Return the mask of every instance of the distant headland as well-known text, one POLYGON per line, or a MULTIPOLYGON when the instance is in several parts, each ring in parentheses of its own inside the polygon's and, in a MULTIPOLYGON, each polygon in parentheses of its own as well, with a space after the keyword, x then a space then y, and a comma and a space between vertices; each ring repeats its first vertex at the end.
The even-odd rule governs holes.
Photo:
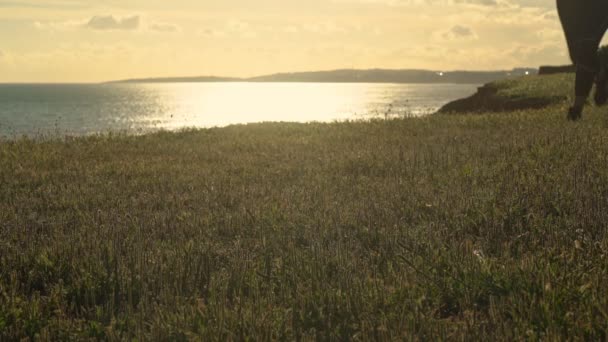
POLYGON ((281 73, 245 78, 219 77, 212 76, 180 77, 140 78, 112 81, 107 83, 164 83, 197 82, 304 82, 327 83, 458 83, 481 84, 511 77, 535 74, 539 71, 534 68, 517 68, 510 70, 488 71, 438 71, 414 69, 369 69, 365 70, 347 69, 324 71, 281 73))

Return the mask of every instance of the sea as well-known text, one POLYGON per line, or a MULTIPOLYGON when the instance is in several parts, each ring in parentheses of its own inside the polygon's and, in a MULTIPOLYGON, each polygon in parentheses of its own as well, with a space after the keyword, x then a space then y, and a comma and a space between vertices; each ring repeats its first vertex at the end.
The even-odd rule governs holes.
POLYGON ((26 136, 34 137, 77 136, 115 132, 130 134, 141 134, 162 130, 177 130, 189 128, 206 128, 265 122, 332 122, 422 116, 432 114, 449 101, 473 95, 479 84, 395 84, 373 83, 280 83, 218 82, 214 83, 51 84, 0 84, 0 137, 11 138, 26 136))

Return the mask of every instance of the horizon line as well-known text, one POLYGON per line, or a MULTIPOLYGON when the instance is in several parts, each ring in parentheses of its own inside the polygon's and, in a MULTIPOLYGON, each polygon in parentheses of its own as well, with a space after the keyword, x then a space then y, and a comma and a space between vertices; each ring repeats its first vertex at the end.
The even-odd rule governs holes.
MULTIPOLYGON (((247 77, 227 76, 205 75, 177 76, 155 76, 133 77, 101 81, 70 81, 66 82, 60 81, 14 81, 4 82, 0 81, 0 85, 77 85, 81 84, 83 85, 104 84, 132 82, 137 83, 136 81, 173 79, 196 79, 194 78, 222 79, 215 82, 228 82, 233 79, 236 82, 259 83, 271 83, 271 81, 262 82, 254 80, 259 78, 282 75, 287 75, 313 73, 324 73, 340 71, 418 71, 434 73, 444 73, 444 74, 461 72, 476 73, 486 73, 507 72, 517 70, 539 70, 539 67, 514 67, 510 69, 494 69, 490 70, 468 69, 459 69, 445 70, 413 68, 366 68, 362 69, 354 68, 346 68, 304 71, 295 71, 279 72, 247 77)), ((318 81, 300 81, 303 83, 322 83, 318 81)), ((355 83, 353 82, 338 82, 337 83, 355 83)), ((376 83, 392 83, 390 82, 373 82, 376 83)), ((327 81, 325 83, 332 83, 327 81)))

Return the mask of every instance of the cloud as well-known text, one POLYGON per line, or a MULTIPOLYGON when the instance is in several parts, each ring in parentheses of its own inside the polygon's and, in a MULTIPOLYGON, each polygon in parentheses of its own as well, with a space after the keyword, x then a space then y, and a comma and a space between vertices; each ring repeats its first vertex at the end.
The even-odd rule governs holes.
POLYGON ((386 57, 387 60, 397 61, 395 67, 402 67, 399 61, 405 60, 418 67, 431 69, 436 68, 447 70, 467 69, 488 70, 510 69, 514 67, 531 66, 537 66, 549 64, 562 64, 567 61, 567 53, 562 45, 550 44, 542 44, 535 46, 514 43, 502 46, 466 46, 462 47, 458 45, 451 47, 446 44, 433 44, 413 46, 391 51, 386 57))
POLYGON ((63 30, 82 29, 103 30, 107 31, 114 30, 137 30, 144 26, 148 32, 169 33, 180 32, 181 28, 177 25, 171 23, 161 22, 150 22, 139 16, 133 16, 120 18, 110 15, 106 16, 96 16, 89 19, 79 20, 57 21, 47 21, 45 22, 37 21, 33 23, 34 27, 41 30, 54 30, 59 31, 63 30))
POLYGON ((547 8, 551 9, 555 8, 555 1, 553 0, 522 0, 521 2, 521 6, 526 7, 536 7, 547 8))
POLYGON ((85 27, 95 30, 135 30, 139 29, 140 25, 140 16, 135 16, 120 18, 116 18, 110 14, 105 16, 94 16, 86 23, 85 27))
POLYGON ((309 32, 319 34, 334 34, 347 33, 348 29, 339 25, 332 21, 327 21, 321 22, 312 23, 305 25, 304 29, 309 32))
POLYGON ((240 20, 230 20, 226 25, 225 30, 230 34, 239 36, 243 38, 252 38, 257 36, 257 32, 249 22, 240 20))
POLYGON ((470 27, 461 25, 455 25, 448 30, 440 32, 439 35, 443 40, 474 40, 478 39, 478 37, 474 30, 470 27))
POLYGON ((558 58, 562 59, 567 56, 566 51, 562 45, 550 43, 545 44, 540 44, 537 46, 533 46, 517 45, 506 51, 505 52, 507 56, 512 58, 515 60, 540 65, 558 58))
POLYGON ((48 21, 44 22, 38 21, 34 22, 33 25, 36 29, 43 30, 65 30, 81 28, 86 27, 88 20, 69 20, 67 21, 48 21))
POLYGON ((149 30, 157 32, 168 33, 178 32, 181 30, 180 29, 177 25, 168 23, 153 23, 148 26, 149 30))
POLYGON ((551 28, 543 28, 536 32, 536 35, 541 41, 546 42, 562 42, 564 39, 564 35, 562 30, 561 29, 551 28))
POLYGON ((488 6, 495 6, 500 4, 498 0, 457 0, 453 2, 455 3, 470 4, 474 4, 488 6))
POLYGON ((197 32, 198 35, 209 37, 221 37, 225 35, 225 32, 210 28, 205 28, 207 29, 202 29, 197 32))
POLYGON ((333 0, 336 2, 349 2, 370 3, 383 4, 391 6, 403 6, 426 5, 436 6, 459 5, 493 6, 510 6, 512 5, 509 0, 333 0))
POLYGON ((228 20, 224 25, 217 28, 205 28, 198 31, 197 34, 208 38, 223 38, 227 37, 247 39, 256 38, 258 35, 258 31, 262 29, 258 27, 253 27, 249 22, 240 20, 228 20))
POLYGON ((0 8, 27 8, 50 9, 57 9, 72 10, 86 8, 90 7, 90 6, 79 1, 43 1, 39 0, 38 2, 29 1, 0 1, 0 8))
POLYGON ((370 4, 382 4, 392 6, 409 6, 422 5, 439 6, 462 5, 468 5, 484 7, 505 7, 528 8, 539 8, 550 9, 555 8, 555 0, 332 0, 335 2, 343 2, 370 4))

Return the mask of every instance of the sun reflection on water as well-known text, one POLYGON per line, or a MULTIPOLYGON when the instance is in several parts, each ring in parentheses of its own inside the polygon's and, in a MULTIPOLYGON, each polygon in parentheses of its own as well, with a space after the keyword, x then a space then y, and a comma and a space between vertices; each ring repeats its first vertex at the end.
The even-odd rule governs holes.
POLYGON ((171 130, 189 127, 201 128, 260 122, 323 122, 420 115, 431 112, 451 100, 467 96, 475 92, 477 85, 429 84, 298 83, 152 83, 144 84, 64 85, 6 85, 0 92, 0 135, 36 134, 41 133, 83 135, 113 131, 146 132, 161 129, 171 130))
POLYGON ((166 123, 167 128, 174 128, 188 126, 205 127, 269 121, 275 122, 282 121, 295 122, 330 121, 352 119, 354 113, 363 113, 366 109, 368 86, 339 86, 299 83, 259 83, 254 86, 250 83, 217 83, 215 84, 179 84, 160 92, 158 102, 168 106, 158 119, 166 123))

